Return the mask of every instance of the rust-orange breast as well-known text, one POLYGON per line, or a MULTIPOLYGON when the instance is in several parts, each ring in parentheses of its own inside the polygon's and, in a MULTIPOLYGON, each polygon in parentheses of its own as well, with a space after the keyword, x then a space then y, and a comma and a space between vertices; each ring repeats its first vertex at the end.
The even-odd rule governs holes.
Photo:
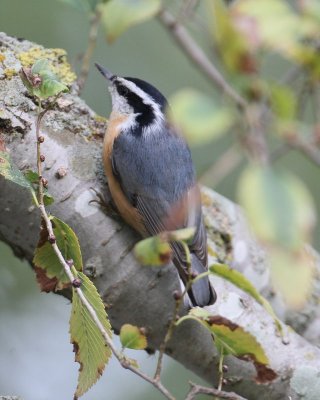
POLYGON ((132 206, 123 192, 119 183, 113 173, 111 160, 114 141, 120 135, 120 125, 126 121, 127 116, 112 112, 109 119, 108 126, 104 141, 103 158, 105 171, 107 178, 110 191, 114 202, 120 214, 125 221, 144 236, 145 236, 145 228, 141 216, 136 208, 132 206))

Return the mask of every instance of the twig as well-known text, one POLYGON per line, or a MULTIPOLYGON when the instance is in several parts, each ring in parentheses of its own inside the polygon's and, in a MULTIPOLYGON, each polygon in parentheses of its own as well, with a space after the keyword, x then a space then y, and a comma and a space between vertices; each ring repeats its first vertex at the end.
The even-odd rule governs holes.
POLYGON ((183 296, 182 294, 175 302, 175 307, 173 317, 170 321, 165 337, 159 348, 159 354, 155 373, 154 378, 154 380, 159 381, 160 379, 161 374, 163 357, 168 343, 172 336, 175 326, 175 324, 178 313, 181 303, 183 296))
POLYGON ((291 147, 301 151, 303 153, 312 161, 318 166, 320 166, 320 151, 315 147, 313 142, 310 142, 304 139, 300 136, 296 134, 292 135, 290 135, 286 140, 287 144, 291 147))
MULTIPOLYGON (((138 369, 132 366, 130 362, 124 355, 117 351, 117 350, 113 343, 111 338, 101 322, 96 312, 85 296, 81 288, 82 287, 74 287, 82 303, 88 311, 91 317, 100 331, 106 343, 109 347, 114 355, 122 366, 123 367, 131 371, 143 379, 151 384, 163 394, 168 400, 175 400, 174 396, 163 386, 161 382, 148 376, 138 369)), ((51 221, 46 211, 43 201, 43 181, 41 177, 39 184, 39 208, 47 229, 52 247, 72 285, 75 279, 75 278, 68 264, 64 258, 55 240, 55 237, 51 221)), ((41 112, 41 104, 39 99, 39 111, 36 125, 37 147, 37 164, 39 177, 41 175, 42 169, 40 155, 40 149, 41 141, 39 140, 40 134, 40 127, 41 121, 48 109, 41 112)))
POLYGON ((205 182, 211 187, 217 186, 220 182, 224 180, 226 176, 230 174, 235 168, 237 168, 243 159, 242 155, 236 146, 232 146, 227 149, 199 178, 199 182, 204 184, 205 182))
POLYGON ((158 16, 158 17, 161 22, 168 30, 186 54, 218 88, 224 92, 235 101, 235 102, 241 109, 245 108, 247 104, 246 100, 242 97, 233 89, 199 46, 184 27, 166 10, 162 9, 158 16))
POLYGON ((204 394, 214 396, 221 399, 232 400, 248 400, 243 397, 233 392, 227 392, 212 388, 205 387, 197 385, 191 382, 189 382, 191 388, 185 399, 186 400, 193 400, 199 394, 204 394))
POLYGON ((182 294, 179 294, 178 298, 175 299, 175 306, 174 313, 167 330, 164 340, 161 344, 159 349, 159 353, 158 360, 154 377, 155 380, 158 381, 160 380, 161 371, 162 367, 162 362, 165 351, 168 343, 172 336, 175 326, 181 304, 184 297, 186 295, 192 284, 191 269, 191 260, 189 248, 185 242, 181 241, 180 243, 184 248, 186 256, 186 265, 189 279, 182 294))
POLYGON ((101 12, 98 6, 96 8, 90 19, 90 27, 88 39, 88 43, 87 48, 82 58, 82 62, 81 69, 79 74, 78 83, 79 86, 78 91, 78 95, 83 88, 89 73, 90 65, 90 61, 94 50, 96 46, 98 31, 101 18, 101 12))

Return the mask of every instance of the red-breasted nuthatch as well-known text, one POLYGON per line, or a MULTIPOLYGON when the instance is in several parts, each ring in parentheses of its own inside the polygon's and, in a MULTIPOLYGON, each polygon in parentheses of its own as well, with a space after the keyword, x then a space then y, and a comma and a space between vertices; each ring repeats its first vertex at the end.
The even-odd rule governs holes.
MULTIPOLYGON (((104 142, 103 158, 105 171, 112 199, 122 218, 144 237, 156 235, 163 231, 174 230, 194 226, 196 229, 194 237, 189 245, 191 257, 191 276, 205 272, 207 268, 207 242, 201 207, 200 194, 195 178, 195 174, 190 151, 184 139, 169 125, 166 115, 168 104, 166 99, 156 88, 144 81, 136 78, 124 78, 113 74, 105 68, 97 64, 97 68, 108 81, 112 100, 112 109, 104 142)), ((207 276, 196 281, 187 293, 192 306, 206 306, 215 302, 216 296, 207 276)), ((172 246, 173 254, 173 262, 177 269, 181 280, 184 285, 188 282, 189 276, 186 263, 186 254, 181 244, 174 242, 172 246)))

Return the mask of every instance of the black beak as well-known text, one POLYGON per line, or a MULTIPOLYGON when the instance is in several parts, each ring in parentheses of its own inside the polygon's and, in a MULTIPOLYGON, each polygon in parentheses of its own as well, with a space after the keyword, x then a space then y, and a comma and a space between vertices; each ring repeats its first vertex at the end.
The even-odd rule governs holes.
POLYGON ((116 76, 110 71, 106 68, 97 63, 95 63, 95 65, 96 67, 103 76, 110 81, 112 81, 116 76))

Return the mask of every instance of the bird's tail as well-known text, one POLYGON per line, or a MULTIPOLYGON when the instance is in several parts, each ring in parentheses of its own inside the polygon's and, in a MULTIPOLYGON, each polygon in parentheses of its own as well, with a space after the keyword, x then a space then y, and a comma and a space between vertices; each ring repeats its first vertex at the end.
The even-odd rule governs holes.
MULTIPOLYGON (((213 304, 216 300, 216 293, 210 284, 208 275, 193 283, 188 293, 192 306, 197 306, 201 307, 213 304)), ((191 263, 193 272, 200 274, 207 271, 207 270, 204 266, 196 256, 196 255, 191 253, 191 263)))

